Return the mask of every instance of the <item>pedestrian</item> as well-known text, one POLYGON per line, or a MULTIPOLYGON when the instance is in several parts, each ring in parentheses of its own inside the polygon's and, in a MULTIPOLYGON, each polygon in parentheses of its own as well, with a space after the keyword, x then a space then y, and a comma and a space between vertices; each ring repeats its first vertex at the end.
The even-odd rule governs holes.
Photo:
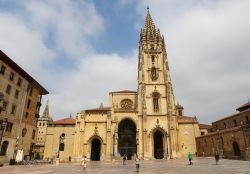
POLYGON ((140 164, 140 160, 137 154, 135 158, 136 168, 136 172, 139 172, 140 164))
POLYGON ((205 157, 205 152, 203 150, 202 155, 203 153, 203 157, 205 157))
POLYGON ((213 156, 215 156, 216 166, 218 164, 220 156, 219 157, 219 152, 217 151, 215 151, 215 155, 213 156))
POLYGON ((125 153, 123 156, 123 165, 127 164, 126 163, 126 161, 127 157, 125 153))
POLYGON ((193 164, 192 161, 193 156, 191 152, 188 153, 189 165, 192 165, 193 164))
POLYGON ((86 170, 87 160, 85 155, 84 154, 82 160, 81 164, 83 168, 83 172, 87 171, 86 170))

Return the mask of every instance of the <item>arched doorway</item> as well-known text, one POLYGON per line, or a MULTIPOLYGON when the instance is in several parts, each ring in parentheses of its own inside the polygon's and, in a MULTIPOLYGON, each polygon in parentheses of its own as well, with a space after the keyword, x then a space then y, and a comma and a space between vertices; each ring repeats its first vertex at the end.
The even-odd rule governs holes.
POLYGON ((233 144, 234 155, 237 156, 241 156, 241 154, 238 143, 237 142, 233 142, 232 146, 233 144))
POLYGON ((9 142, 8 141, 4 141, 2 144, 1 151, 0 150, 0 155, 3 155, 1 156, 6 155, 6 153, 8 146, 9 142))
POLYGON ((129 119, 125 119, 119 124, 118 129, 118 150, 121 156, 122 156, 125 154, 127 155, 127 159, 130 160, 131 160, 131 158, 136 152, 137 154, 136 136, 136 125, 129 119))
POLYGON ((164 157, 164 153, 163 140, 163 135, 160 131, 156 131, 154 134, 154 155, 155 159, 162 159, 164 157))
POLYGON ((101 143, 99 139, 95 138, 92 142, 91 147, 91 160, 95 161, 99 161, 100 159, 101 147, 101 143))

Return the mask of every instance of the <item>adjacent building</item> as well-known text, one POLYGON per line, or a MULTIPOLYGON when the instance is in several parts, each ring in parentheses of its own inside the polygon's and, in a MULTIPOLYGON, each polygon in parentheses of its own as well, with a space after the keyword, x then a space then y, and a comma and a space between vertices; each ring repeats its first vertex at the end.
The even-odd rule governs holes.
POLYGON ((175 102, 174 90, 172 85, 166 47, 164 38, 161 34, 159 29, 156 29, 148 9, 144 28, 141 29, 140 35, 138 61, 138 82, 137 91, 129 90, 114 91, 109 93, 109 107, 104 107, 101 105, 97 108, 80 111, 77 115, 75 121, 73 118, 56 121, 48 125, 44 154, 44 159, 51 158, 57 156, 63 161, 68 161, 69 157, 76 161, 81 159, 82 155, 86 155, 90 160, 110 160, 114 158, 118 158, 126 154, 128 159, 132 159, 137 153, 140 158, 147 159, 179 158, 189 152, 196 153, 196 147, 195 137, 201 135, 198 122, 196 117, 192 116, 184 116, 183 107, 175 102))
POLYGON ((23 150, 24 157, 30 158, 33 154, 33 149, 36 139, 37 127, 36 129, 37 118, 39 118, 39 111, 40 109, 42 96, 48 94, 48 91, 31 76, 4 53, 0 50, 0 93, 3 94, 3 100, 1 101, 3 105, 3 110, 0 114, 0 132, 4 131, 0 148, 0 156, 1 160, 7 161, 10 159, 15 157, 17 150, 23 150), (1 123, 7 121, 7 125, 5 126, 1 123))
POLYGON ((208 156, 213 156, 216 151, 218 151, 222 157, 229 158, 250 160, 250 102, 248 102, 236 109, 238 113, 223 118, 212 123, 212 128, 210 133, 201 136, 196 138, 197 149, 198 155, 203 155, 203 153, 208 156))

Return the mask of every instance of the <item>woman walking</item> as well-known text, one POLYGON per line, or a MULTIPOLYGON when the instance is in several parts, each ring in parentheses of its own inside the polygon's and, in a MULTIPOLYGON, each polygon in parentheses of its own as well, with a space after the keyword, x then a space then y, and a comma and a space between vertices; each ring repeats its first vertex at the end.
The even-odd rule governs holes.
POLYGON ((82 160, 81 164, 83 168, 83 172, 85 172, 86 171, 87 159, 85 155, 84 154, 82 160))

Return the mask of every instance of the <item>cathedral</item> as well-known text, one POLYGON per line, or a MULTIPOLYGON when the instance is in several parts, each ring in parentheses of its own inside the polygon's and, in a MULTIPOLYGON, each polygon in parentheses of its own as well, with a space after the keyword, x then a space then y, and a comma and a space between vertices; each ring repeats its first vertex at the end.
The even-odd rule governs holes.
POLYGON ((196 153, 196 147, 195 138, 201 135, 201 129, 196 117, 188 116, 184 116, 184 110, 182 106, 176 103, 171 79, 166 46, 164 39, 159 30, 155 26, 148 8, 146 18, 145 25, 141 30, 140 35, 138 59, 138 82, 137 91, 127 90, 109 92, 109 107, 100 106, 94 109, 89 109, 78 112, 75 118, 71 117, 54 121, 50 119, 44 119, 44 117, 49 118, 47 109, 43 117, 42 121, 47 120, 46 127, 44 138, 44 150, 42 153, 43 158, 46 159, 57 157, 62 161, 79 161, 84 154, 91 160, 110 160, 122 158, 121 156, 126 155, 128 160, 133 159, 136 154, 143 159, 162 159, 179 158, 189 152, 196 153))

